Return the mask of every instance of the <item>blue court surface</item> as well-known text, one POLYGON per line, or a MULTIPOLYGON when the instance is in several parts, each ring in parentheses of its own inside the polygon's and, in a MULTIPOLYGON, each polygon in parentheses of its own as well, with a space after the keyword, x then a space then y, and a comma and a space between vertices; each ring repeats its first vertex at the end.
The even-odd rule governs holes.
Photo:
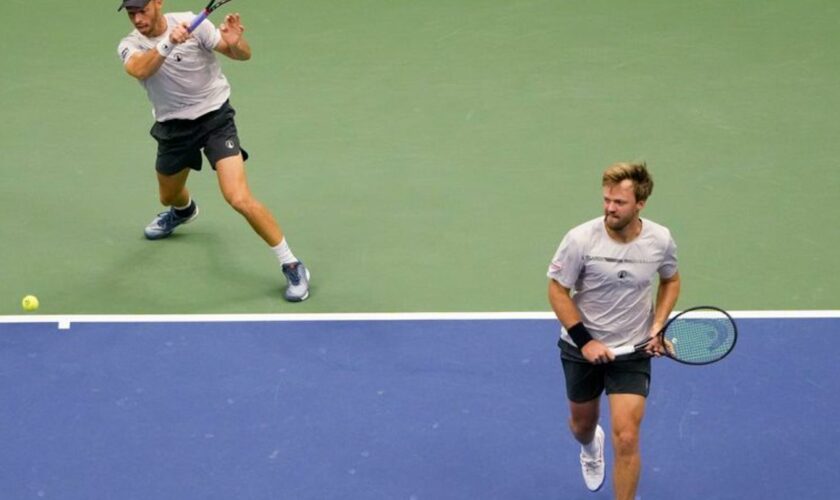
MULTIPOLYGON (((0 323, 0 497, 7 499, 47 498, 64 499, 591 499, 612 497, 611 478, 599 493, 588 493, 579 475, 578 447, 566 428, 567 408, 557 345, 558 325, 552 319, 205 321, 74 322, 65 330, 52 323, 0 323)), ((732 356, 713 366, 691 367, 657 359, 643 434, 643 469, 638 499, 840 499, 840 429, 840 366, 836 346, 840 333, 839 315, 818 318, 739 318, 740 339, 732 356)))

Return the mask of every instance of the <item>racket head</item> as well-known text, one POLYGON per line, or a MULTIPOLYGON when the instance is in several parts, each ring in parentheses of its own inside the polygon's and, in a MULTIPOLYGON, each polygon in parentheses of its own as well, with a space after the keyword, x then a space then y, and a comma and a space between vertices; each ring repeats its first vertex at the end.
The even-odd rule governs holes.
POLYGON ((210 13, 232 0, 210 0, 204 10, 209 13, 210 13))
POLYGON ((661 334, 665 354, 676 361, 691 365, 704 365, 719 361, 728 355, 733 350, 737 340, 737 327, 732 317, 725 310, 712 306, 698 306, 683 311, 669 321, 661 334))

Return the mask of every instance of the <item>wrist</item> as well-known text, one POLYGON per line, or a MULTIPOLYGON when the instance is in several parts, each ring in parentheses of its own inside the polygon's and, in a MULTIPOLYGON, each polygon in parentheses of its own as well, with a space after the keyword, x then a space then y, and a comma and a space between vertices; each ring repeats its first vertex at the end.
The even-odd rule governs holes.
POLYGON ((567 331, 577 347, 581 350, 584 346, 584 345, 593 340, 591 335, 588 330, 582 322, 579 322, 574 325, 568 328, 567 327, 567 331))
POLYGON ((246 48, 242 46, 244 45, 240 39, 235 43, 231 45, 231 47, 235 53, 244 55, 245 53, 246 55, 246 48))
POLYGON ((172 43, 168 38, 163 40, 162 40, 157 44, 156 49, 159 54, 164 58, 168 57, 173 50, 176 44, 172 43))

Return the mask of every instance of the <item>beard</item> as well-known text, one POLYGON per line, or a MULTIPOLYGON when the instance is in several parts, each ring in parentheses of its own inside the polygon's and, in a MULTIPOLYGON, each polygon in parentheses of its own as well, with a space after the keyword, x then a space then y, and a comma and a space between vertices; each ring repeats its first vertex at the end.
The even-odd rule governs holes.
POLYGON ((609 215, 611 214, 605 212, 604 220, 605 224, 613 231, 620 232, 626 228, 637 216, 633 214, 623 218, 609 215))

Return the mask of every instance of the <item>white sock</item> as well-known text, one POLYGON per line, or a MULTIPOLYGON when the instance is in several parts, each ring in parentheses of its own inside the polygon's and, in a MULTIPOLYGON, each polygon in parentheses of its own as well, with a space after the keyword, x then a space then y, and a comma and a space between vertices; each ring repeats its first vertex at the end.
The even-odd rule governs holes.
POLYGON ((291 251, 289 245, 284 237, 281 242, 277 245, 272 248, 281 264, 290 264, 298 261, 291 251))
POLYGON ((580 446, 585 454, 591 457, 595 457, 599 456, 600 451, 600 447, 598 441, 593 434, 593 439, 590 443, 580 446))

